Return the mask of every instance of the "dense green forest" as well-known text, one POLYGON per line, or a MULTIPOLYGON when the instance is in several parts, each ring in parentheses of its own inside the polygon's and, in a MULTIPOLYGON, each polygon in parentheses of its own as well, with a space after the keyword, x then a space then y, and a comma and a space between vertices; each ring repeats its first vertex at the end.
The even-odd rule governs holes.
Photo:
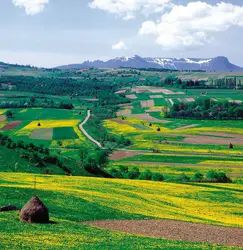
POLYGON ((199 98, 194 102, 190 103, 186 103, 174 104, 168 113, 166 113, 166 117, 171 118, 181 118, 200 119, 223 120, 228 120, 243 119, 243 104, 231 103, 227 101, 222 102, 216 101, 211 100, 213 99, 205 99, 199 98))

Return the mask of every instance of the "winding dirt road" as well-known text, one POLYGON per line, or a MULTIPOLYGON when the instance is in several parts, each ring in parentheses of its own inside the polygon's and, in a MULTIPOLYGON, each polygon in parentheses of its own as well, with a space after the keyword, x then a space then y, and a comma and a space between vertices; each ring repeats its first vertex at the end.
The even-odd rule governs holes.
POLYGON ((91 113, 89 109, 88 112, 87 116, 83 122, 83 123, 80 124, 79 127, 82 132, 91 142, 95 144, 101 149, 103 149, 103 146, 91 136, 88 133, 84 128, 83 126, 87 123, 91 116, 91 113))

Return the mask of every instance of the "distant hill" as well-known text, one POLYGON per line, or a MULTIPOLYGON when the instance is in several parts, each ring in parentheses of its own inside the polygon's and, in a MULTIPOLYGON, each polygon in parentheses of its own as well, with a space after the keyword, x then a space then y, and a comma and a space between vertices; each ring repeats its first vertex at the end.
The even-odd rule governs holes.
POLYGON ((93 67, 98 68, 118 68, 122 67, 137 68, 154 68, 163 69, 186 70, 197 70, 223 72, 243 72, 243 68, 235 65, 229 62, 228 58, 222 56, 213 58, 208 58, 204 59, 200 58, 160 58, 146 57, 144 58, 136 55, 132 57, 119 57, 106 61, 97 60, 95 61, 86 61, 80 64, 75 64, 60 66, 56 68, 61 69, 74 69, 89 68, 93 67))

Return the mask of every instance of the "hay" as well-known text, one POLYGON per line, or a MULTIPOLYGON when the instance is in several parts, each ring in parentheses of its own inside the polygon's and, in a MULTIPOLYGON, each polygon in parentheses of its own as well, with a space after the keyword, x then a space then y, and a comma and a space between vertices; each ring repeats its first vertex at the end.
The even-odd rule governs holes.
POLYGON ((47 208, 37 196, 33 196, 28 202, 22 209, 20 215, 20 220, 23 221, 31 223, 49 223, 49 213, 47 208))

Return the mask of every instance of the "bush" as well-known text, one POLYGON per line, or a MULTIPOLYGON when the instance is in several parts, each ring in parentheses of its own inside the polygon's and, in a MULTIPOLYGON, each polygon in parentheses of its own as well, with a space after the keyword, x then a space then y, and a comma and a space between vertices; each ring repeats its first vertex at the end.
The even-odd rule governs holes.
POLYGON ((138 179, 138 178, 140 174, 139 169, 136 167, 135 167, 130 170, 132 171, 127 172, 124 176, 125 179, 138 179))
POLYGON ((218 172, 211 170, 207 172, 206 176, 207 180, 215 182, 224 183, 232 183, 232 180, 226 176, 227 175, 223 172, 216 173, 218 172))
POLYGON ((154 181, 163 181, 164 180, 164 176, 162 174, 158 173, 153 173, 152 176, 151 180, 154 181))
POLYGON ((8 110, 6 113, 6 116, 9 118, 13 117, 13 113, 12 112, 8 110))
POLYGON ((232 180, 226 176, 226 174, 222 172, 219 172, 218 175, 217 181, 221 183, 232 183, 232 180))
POLYGON ((218 179, 218 175, 216 171, 212 170, 211 170, 207 172, 206 175, 207 180, 214 181, 216 181, 218 179))
POLYGON ((186 182, 190 181, 190 178, 183 173, 184 174, 182 174, 176 178, 176 181, 181 182, 186 182))
POLYGON ((138 178, 140 180, 151 180, 152 178, 152 172, 149 170, 144 171, 146 172, 140 173, 140 174, 138 178))
POLYGON ((202 181, 204 177, 204 175, 199 172, 197 172, 194 174, 194 178, 192 178, 196 181, 202 181))

